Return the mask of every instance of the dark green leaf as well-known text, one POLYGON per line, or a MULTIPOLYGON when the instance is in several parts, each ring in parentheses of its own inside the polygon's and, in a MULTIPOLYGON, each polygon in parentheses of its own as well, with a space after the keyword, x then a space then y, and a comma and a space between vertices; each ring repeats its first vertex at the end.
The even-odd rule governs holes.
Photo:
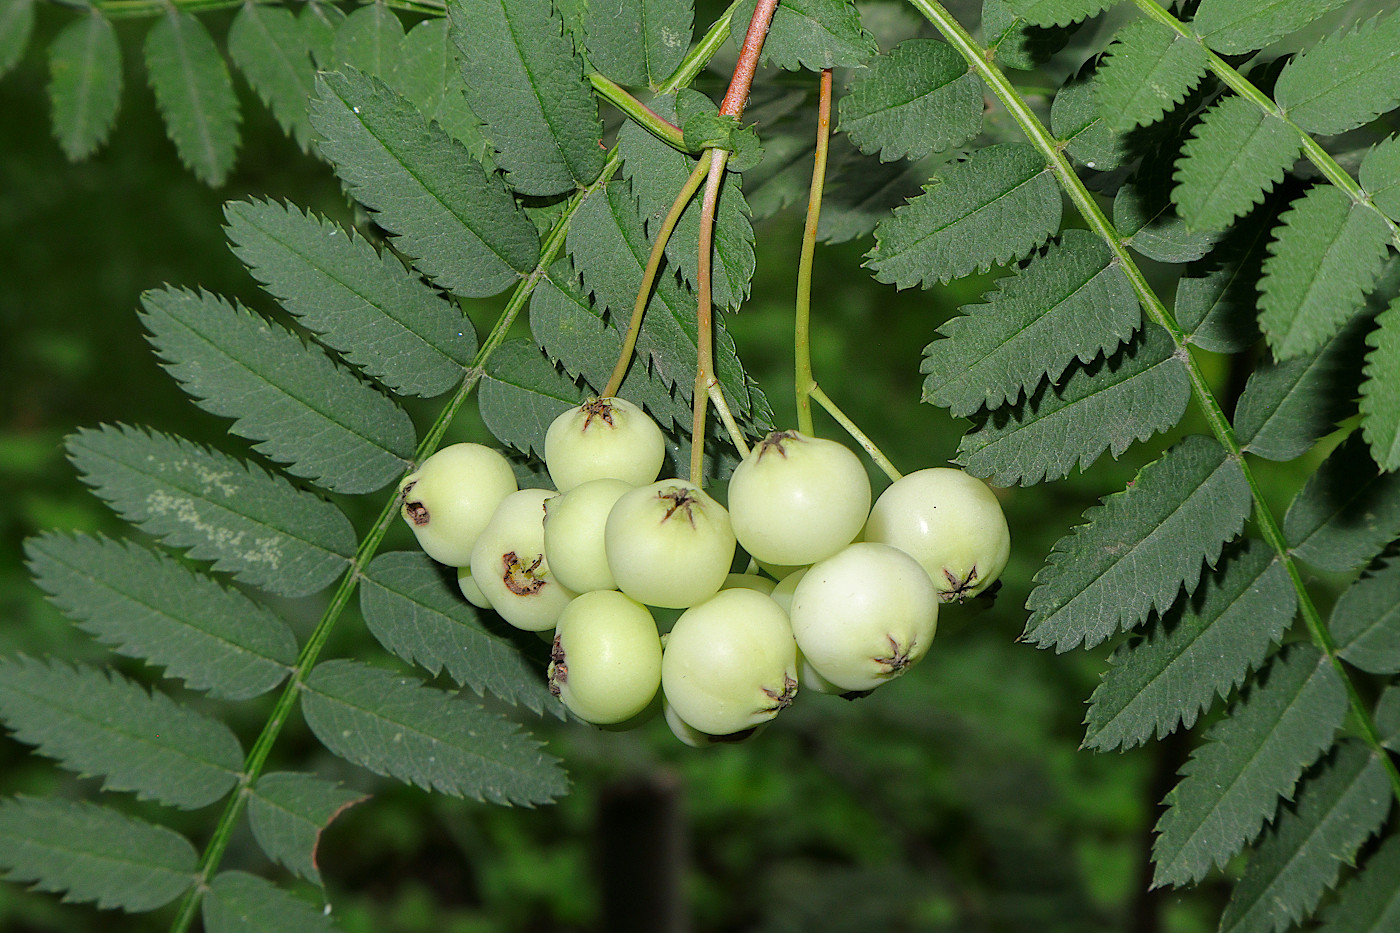
POLYGON ((1253 212, 1226 232, 1220 244, 1203 260, 1192 265, 1178 282, 1173 313, 1181 327, 1187 332, 1189 342, 1204 349, 1219 353, 1238 353, 1252 346, 1260 337, 1257 327, 1257 280, 1273 227, 1274 211, 1262 210, 1253 212))
POLYGON ((1026 144, 1002 144, 979 149, 966 160, 946 167, 926 193, 898 209, 875 229, 876 246, 867 258, 877 280, 904 288, 917 284, 927 287, 1024 257, 1058 230, 1061 214, 1061 194, 1044 156, 1026 144))
POLYGON ((1340 31, 1324 39, 1290 61, 1279 76, 1275 86, 1275 99, 1292 120, 1308 131, 1321 134, 1338 134, 1361 126, 1392 109, 1400 100, 1400 14, 1392 13, 1384 18, 1377 16, 1351 30, 1340 31))
POLYGON ((0 0, 0 78, 9 72, 22 58, 32 31, 34 20, 33 0, 0 0))
POLYGON ((7 869, 6 880, 32 884, 37 891, 62 892, 66 900, 92 902, 102 909, 118 908, 133 912, 153 911, 173 900, 194 884, 198 854, 186 839, 172 831, 88 802, 21 797, 0 801, 0 868, 7 869))
POLYGON ((1375 564, 1343 593, 1333 609, 1329 625, 1341 657, 1360 669, 1377 674, 1400 674, 1400 559, 1392 557, 1375 564))
POLYGON ((399 67, 414 68, 417 64, 404 59, 404 29, 397 15, 384 2, 371 2, 354 10, 337 26, 334 43, 336 70, 346 65, 363 74, 372 75, 387 82, 399 67))
MULTIPOLYGON (((859 13, 852 0, 782 0, 774 12, 769 32, 762 49, 762 61, 790 71, 805 68, 812 71, 840 67, 856 67, 864 64, 878 52, 877 40, 863 27, 859 13)), ((741 44, 756 5, 755 0, 745 0, 734 10, 732 35, 736 44, 741 44)))
POLYGON ((36 584, 48 594, 55 605, 88 632, 123 655, 142 658, 166 669, 166 675, 183 679, 188 687, 228 699, 245 699, 269 691, 285 678, 298 653, 295 637, 279 616, 235 590, 228 589, 159 552, 105 538, 48 533, 26 541, 25 550, 36 584))
POLYGON ((0 661, 0 714, 19 741, 36 746, 37 751, 80 775, 103 775, 106 791, 134 791, 139 799, 153 799, 174 807, 196 809, 220 800, 237 782, 243 763, 243 752, 234 734, 222 723, 176 703, 160 692, 153 693, 113 671, 20 657, 0 661))
POLYGON ((1084 745, 1101 751, 1132 748, 1155 736, 1162 738, 1180 727, 1191 728, 1218 696, 1223 698, 1243 683, 1250 671, 1258 667, 1287 630, 1296 612, 1297 596, 1282 565, 1262 542, 1248 538, 1243 547, 1227 551, 1220 565, 1210 573, 1192 596, 1178 601, 1170 611, 1157 620, 1143 640, 1126 643, 1110 657, 1111 666, 1091 698, 1084 745))
POLYGON ((1065 143, 1065 152, 1088 168, 1106 172, 1118 168, 1131 157, 1124 134, 1112 129, 1105 120, 1099 105, 1093 71, 1074 77, 1057 91, 1051 106, 1051 127, 1056 138, 1065 143))
POLYGON ((292 13, 285 8, 250 3, 241 8, 228 34, 228 49, 230 57, 285 131, 294 138, 303 151, 309 151, 312 135, 307 108, 314 80, 314 69, 304 31, 292 13))
POLYGON ((551 196, 594 182, 605 162, 596 102, 583 73, 583 63, 550 0, 449 0, 452 34, 464 64, 468 103, 484 123, 484 134, 494 151, 494 162, 505 170, 510 186, 524 195, 551 196))
POLYGON ((406 469, 414 448, 414 425, 394 401, 339 367, 319 348, 307 347, 300 338, 254 313, 206 292, 169 289, 143 294, 141 319, 164 366, 204 411, 235 419, 229 432, 258 441, 254 447, 272 460, 287 464, 288 472, 342 493, 372 492, 393 481, 406 469))
POLYGON ((344 12, 327 0, 308 0, 298 17, 298 23, 314 61, 321 70, 335 70, 340 63, 335 53, 335 39, 337 30, 346 17, 344 12))
POLYGON ((1370 351, 1366 357, 1360 403, 1361 427, 1376 462, 1386 471, 1400 470, 1400 298, 1396 298, 1376 320, 1376 326, 1365 339, 1370 351))
POLYGON ((489 619, 463 599, 454 579, 449 579, 441 568, 420 552, 393 552, 380 555, 365 569, 360 592, 361 607, 367 626, 386 649, 436 676, 444 670, 459 684, 467 685, 480 695, 488 691, 512 704, 523 705, 538 714, 546 711, 562 715, 562 706, 550 695, 541 667, 522 651, 518 632, 494 617, 489 619))
POLYGON ((322 883, 317 863, 317 851, 323 830, 349 807, 367 798, 363 795, 312 775, 287 772, 274 772, 263 775, 248 791, 248 818, 253 835, 268 857, 317 884, 322 883))
POLYGON ((1011 10, 1008 0, 984 0, 981 21, 985 46, 994 56, 999 67, 1030 71, 1063 47, 1068 39, 1071 30, 1063 27, 1041 28, 1011 10))
POLYGON ((874 59, 866 70, 858 72, 847 94, 839 100, 840 130, 868 155, 878 151, 881 161, 891 161, 903 158, 916 159, 960 145, 981 133, 983 109, 983 85, 959 53, 945 42, 927 38, 911 38, 874 59))
POLYGON ((1260 325, 1276 358, 1283 359, 1311 352, 1328 340, 1359 308, 1381 272, 1388 251, 1389 229, 1375 211, 1353 203, 1347 195, 1331 185, 1319 185, 1295 202, 1283 215, 1260 281, 1260 325))
POLYGON ((424 118, 435 122, 466 147, 472 158, 484 165, 489 172, 495 170, 488 160, 488 147, 482 132, 480 121, 468 106, 463 73, 449 31, 449 24, 445 18, 430 19, 420 22, 409 31, 404 42, 404 63, 386 81, 399 93, 412 102, 424 118))
POLYGON ((437 125, 428 123, 411 103, 377 80, 349 70, 344 74, 322 74, 317 81, 317 97, 311 104, 311 121, 323 138, 320 149, 331 160, 357 200, 375 212, 375 221, 395 235, 394 246, 416 258, 415 265, 446 289, 472 298, 503 292, 533 269, 539 255, 538 234, 494 173, 489 176, 464 148, 437 125))
POLYGON ((1157 824, 1153 855, 1155 865, 1154 886, 1191 884, 1205 875, 1213 864, 1222 865, 1242 848, 1276 812, 1279 797, 1290 799, 1300 773, 1330 746, 1346 712, 1346 690, 1331 663, 1310 645, 1297 643, 1279 652, 1232 709, 1229 716, 1213 726, 1182 770, 1183 779, 1166 797, 1167 810, 1157 824))
POLYGON ((1145 166, 1135 176, 1132 182, 1119 188, 1113 203, 1113 223, 1129 247, 1148 258, 1170 263, 1192 262, 1201 258, 1211 251, 1220 235, 1218 230, 1191 230, 1177 212, 1171 198, 1166 176, 1145 166))
POLYGON ((1303 139, 1292 127, 1243 97, 1229 96, 1209 110, 1184 145, 1175 177, 1178 184, 1171 195, 1188 227, 1207 230, 1225 227, 1235 218, 1251 210, 1280 181, 1299 156, 1303 139))
POLYGON ((595 69, 620 84, 657 86, 677 68, 687 53, 692 35, 693 9, 690 0, 589 0, 585 28, 589 61, 595 69))
POLYGON ((1204 564, 1214 567, 1224 543, 1240 533, 1252 505, 1249 487, 1239 464, 1215 440, 1193 434, 1169 450, 1161 459, 1144 467, 1127 489, 1110 496, 1084 514, 1088 521, 1056 543, 1025 605, 1031 612, 1022 638, 1041 647, 1054 646, 1059 653, 1083 644, 1090 649, 1121 630, 1136 628, 1151 612, 1164 613, 1176 601, 1183 586, 1188 594, 1195 592, 1204 564))
POLYGON ((1136 19, 1121 29, 1108 49, 1107 57, 1096 74, 1097 91, 1101 110, 1108 125, 1120 133, 1139 125, 1152 123, 1183 100, 1206 74, 1207 52, 1201 44, 1177 33, 1169 27, 1152 19, 1136 19))
POLYGON ((1114 5, 1118 0, 1007 0, 1007 7, 1031 22, 1044 26, 1055 25, 1066 26, 1094 15, 1114 5))
POLYGON ((1381 827, 1391 808, 1392 798, 1387 775, 1378 758, 1358 740, 1347 739, 1299 786, 1295 807, 1284 807, 1276 823, 1262 838, 1223 915, 1220 926, 1222 933, 1274 933, 1286 930, 1311 913, 1324 893, 1335 884, 1342 866, 1353 864, 1360 846, 1381 827))
POLYGON ((1400 138, 1390 137, 1368 152, 1361 164, 1359 172, 1360 183, 1377 207, 1394 219, 1400 218, 1400 138))
POLYGON ((1118 354, 1084 365, 1074 364, 1059 385, 1046 384, 1014 407, 995 410, 961 440, 958 461, 975 475, 991 479, 996 485, 1029 484, 1065 477, 1077 465, 1084 471, 1106 450, 1116 458, 1132 443, 1174 426, 1181 419, 1190 396, 1189 378, 1165 329, 1150 323, 1118 354))
POLYGON ((286 596, 305 595, 323 589, 346 569, 357 539, 349 521, 333 504, 291 486, 285 479, 178 437, 123 425, 81 430, 67 439, 67 453, 85 481, 126 520, 173 547, 188 548, 191 559, 213 561, 213 566, 245 582, 286 596))
POLYGON ((897 207, 919 194, 927 177, 926 160, 919 162, 880 163, 851 149, 833 161, 829 156, 827 181, 816 237, 822 242, 835 244, 870 235, 881 221, 897 207))
POLYGON ((392 254, 381 255, 352 229, 348 233, 329 220, 269 201, 226 203, 227 233, 234 252, 280 304, 345 358, 399 393, 433 397, 459 384, 477 349, 475 332, 465 315, 405 268, 392 254))
POLYGON ((54 134, 69 159, 74 161, 87 157, 105 142, 115 122, 120 103, 123 81, 121 54, 115 31, 110 22, 94 10, 91 14, 69 24, 60 32, 49 49, 50 80, 49 93, 52 102, 54 134))
POLYGON ((1306 26, 1322 15, 1344 4, 1348 0, 1203 0, 1191 22, 1191 27, 1213 49, 1227 55, 1239 54, 1262 48, 1279 39, 1306 26))
POLYGON ((491 357, 478 390, 480 414, 486 426, 498 440, 519 450, 543 458, 545 433, 555 418, 569 408, 583 401, 586 394, 567 374, 560 372, 530 340, 518 339, 503 343, 491 357))
POLYGON ((232 82, 223 59, 202 21, 192 14, 171 6, 150 30, 144 48, 149 80, 168 132, 183 163, 201 180, 213 186, 222 186, 233 165, 238 141, 239 109, 232 82))
POLYGON ((1400 533, 1400 473, 1381 472, 1369 456, 1363 438, 1354 433, 1331 454, 1293 500, 1285 516, 1283 530, 1295 555, 1322 570, 1345 572, 1361 567, 1400 533))
POLYGON ((336 929, 327 910, 291 894, 263 878, 240 871, 225 871, 215 876, 202 900, 201 909, 205 933, 245 933, 255 930, 259 933, 333 933, 336 929))
POLYGON ((1141 318, 1137 297, 1126 274, 1099 237, 1084 230, 1067 229, 1058 242, 1016 275, 998 280, 998 289, 984 296, 984 304, 961 309, 971 313, 950 320, 938 329, 946 337, 925 347, 923 398, 962 418, 981 407, 994 408, 1028 394, 1045 379, 1055 385, 1075 358, 1086 364, 1102 354, 1112 353, 1138 329, 1141 318))
POLYGON ((1342 889, 1338 901, 1326 912, 1320 933, 1385 933, 1400 927, 1400 836, 1392 835, 1377 852, 1367 860, 1361 872, 1342 889))
POLYGON ((548 803, 565 793, 568 783, 557 759, 542 752, 537 741, 514 724, 456 696, 423 685, 416 679, 345 660, 321 663, 307 678, 302 696, 302 711, 313 732, 333 753, 372 771, 444 793, 502 804, 548 803))

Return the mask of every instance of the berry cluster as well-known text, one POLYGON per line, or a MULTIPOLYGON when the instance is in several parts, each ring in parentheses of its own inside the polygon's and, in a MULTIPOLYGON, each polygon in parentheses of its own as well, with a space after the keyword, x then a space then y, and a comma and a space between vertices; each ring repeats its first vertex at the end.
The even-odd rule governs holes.
POLYGON ((930 468, 897 480, 874 502, 865 468, 845 445, 791 431, 774 431, 753 448, 728 480, 728 510, 695 484, 679 479, 657 480, 665 457, 663 432, 638 406, 619 398, 602 398, 575 407, 554 420, 546 435, 545 461, 556 490, 520 489, 502 455, 477 444, 457 444, 438 451, 400 485, 402 513, 429 557, 456 568, 463 595, 478 607, 494 609, 511 625, 551 637, 550 690, 579 718, 602 726, 626 726, 646 718, 660 704, 675 735, 692 746, 751 734, 792 702, 800 685, 823 693, 865 693, 903 673, 926 653, 935 631, 939 604, 979 594, 997 579, 1009 555, 1009 533, 997 499, 982 482, 956 469, 930 468), (764 572, 731 574, 738 547, 764 572), (679 610, 667 633, 657 624, 679 610))

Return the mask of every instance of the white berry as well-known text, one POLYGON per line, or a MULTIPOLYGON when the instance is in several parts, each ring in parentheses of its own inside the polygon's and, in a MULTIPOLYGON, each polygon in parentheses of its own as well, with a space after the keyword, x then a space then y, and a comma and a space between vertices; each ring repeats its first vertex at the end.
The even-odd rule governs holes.
POLYGON ((545 440, 545 460, 552 480, 559 491, 565 492, 587 481, 604 478, 620 479, 635 487, 654 481, 659 474, 665 455, 665 438, 657 424, 636 405, 621 398, 599 398, 575 407, 558 416, 547 430, 545 440))
POLYGON ((622 480, 604 478, 586 482, 545 501, 544 545, 547 561, 561 583, 577 592, 614 589, 616 584, 606 558, 604 534, 608 515, 619 498, 633 487, 622 480))
POLYGON ((660 687, 662 651, 656 624, 644 606, 616 591, 601 590, 582 594, 568 604, 559 616, 549 668, 550 690, 579 718, 598 725, 620 724, 645 711, 660 687))
POLYGON ((560 612, 576 594, 559 583, 551 572, 544 553, 543 502, 555 493, 542 489, 525 489, 512 494, 503 500, 477 541, 472 553, 471 576, 493 608, 509 623, 524 630, 541 631, 554 628, 560 612))
POLYGON ((631 490, 618 499, 608 517, 605 530, 605 547, 608 563, 619 589, 640 602, 659 607, 684 608, 696 605, 717 593, 729 572, 735 550, 735 540, 727 511, 696 485, 682 480, 667 480, 631 490))
POLYGON ((473 443, 460 443, 443 448, 432 455, 415 471, 402 480, 399 487, 402 516, 414 532, 420 546, 431 558, 446 565, 460 567, 469 564, 474 543, 503 499, 517 490, 517 482, 510 465, 502 455, 493 449, 473 443))

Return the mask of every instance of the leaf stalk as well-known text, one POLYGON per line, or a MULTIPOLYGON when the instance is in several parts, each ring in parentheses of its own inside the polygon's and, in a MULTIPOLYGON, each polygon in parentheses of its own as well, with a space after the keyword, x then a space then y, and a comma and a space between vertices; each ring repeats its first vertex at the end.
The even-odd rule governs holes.
POLYGON ((814 435, 810 395, 816 385, 811 364, 810 339, 811 285, 815 247, 825 181, 829 143, 832 87, 832 69, 825 69, 821 72, 814 165, 798 268, 794 332, 795 372, 795 395, 798 430, 810 436, 814 435))

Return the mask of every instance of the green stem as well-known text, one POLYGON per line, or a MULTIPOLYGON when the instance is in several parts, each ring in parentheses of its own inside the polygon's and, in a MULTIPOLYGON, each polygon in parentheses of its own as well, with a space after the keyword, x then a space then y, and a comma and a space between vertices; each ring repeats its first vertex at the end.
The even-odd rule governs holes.
POLYGON ((892 462, 878 447, 835 403, 817 384, 813 383, 810 388, 809 393, 867 453, 875 464, 893 481, 899 480, 902 475, 892 462))
MULTIPOLYGON (((1262 535, 1284 567, 1297 594, 1304 621, 1314 645, 1324 653, 1345 686, 1352 715, 1366 744, 1377 756, 1386 771, 1395 797, 1400 801, 1400 771, 1385 749, 1373 718, 1337 652, 1335 641, 1313 602, 1286 539, 1235 436, 1231 426, 1186 343, 1185 334, 1147 282, 1115 228, 1108 221, 1063 154, 1063 146, 1046 129, 1004 75, 969 34, 937 0, 909 0, 964 57, 1013 116, 1031 143, 1045 156, 1063 188, 1091 228, 1104 240, 1127 275, 1148 317, 1169 332, 1176 347, 1176 356, 1186 369, 1195 400, 1216 439, 1238 463, 1251 491, 1255 518, 1262 535)), ((1147 9, 1147 0, 1135 0, 1141 8, 1147 9)), ((1238 76, 1222 62, 1219 66, 1238 76)))
POLYGON ((714 406, 729 436, 731 441, 742 458, 748 456, 749 448, 742 431, 739 427, 724 397, 717 380, 711 377, 707 387, 707 394, 710 401, 714 406))
POLYGON ((594 72, 588 75, 590 83, 596 92, 640 126, 673 148, 688 154, 681 129, 662 118, 622 87, 600 73, 594 72))
POLYGON ((812 268, 826 172, 829 136, 832 84, 832 69, 824 69, 821 74, 814 168, 809 191, 809 200, 799 260, 795 309, 794 340, 795 366, 795 395, 798 430, 809 436, 815 435, 810 397, 816 384, 813 374, 810 351, 810 324, 812 268))
POLYGON ((689 474, 690 482, 698 486, 703 485, 703 458, 709 385, 713 378, 713 315, 711 285, 713 227, 719 193, 729 155, 728 151, 710 150, 705 192, 701 208, 698 250, 697 285, 697 364, 693 395, 692 443, 689 474))

